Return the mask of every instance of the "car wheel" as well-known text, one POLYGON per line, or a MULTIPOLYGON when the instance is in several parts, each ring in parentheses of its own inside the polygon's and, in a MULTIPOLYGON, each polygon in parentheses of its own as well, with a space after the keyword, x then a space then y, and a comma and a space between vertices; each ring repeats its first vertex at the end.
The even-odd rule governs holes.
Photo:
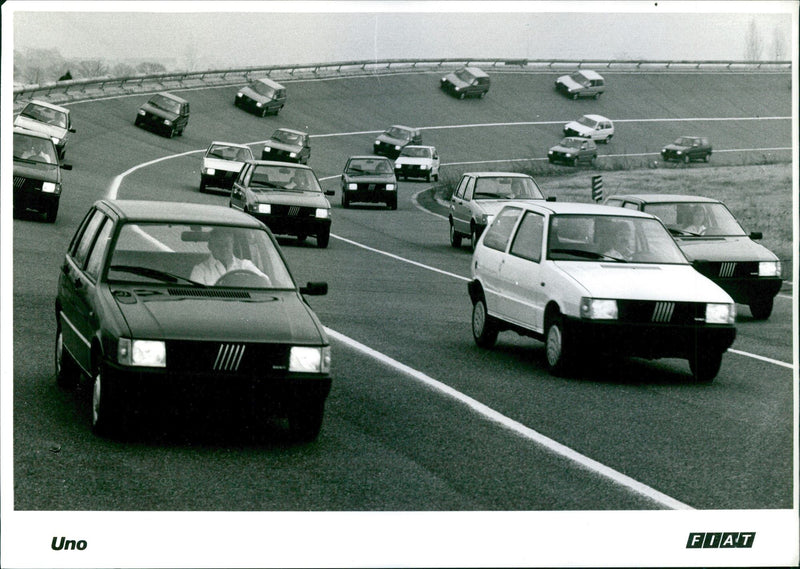
POLYGON ((327 230, 323 230, 318 233, 316 239, 318 248, 327 248, 329 243, 330 233, 329 229, 327 230))
POLYGON ((706 153, 704 157, 704 162, 708 163, 710 159, 710 153, 706 153))
POLYGON ((576 157, 572 159, 571 166, 576 167, 578 164, 578 158, 576 157))
POLYGON ((450 234, 449 232, 450 242, 451 246, 455 248, 461 248, 461 242, 462 238, 461 234, 456 231, 451 220, 450 225, 450 234))
POLYGON ((48 223, 54 223, 57 217, 58 207, 58 203, 47 205, 47 209, 45 211, 45 221, 48 223))
POLYGON ((465 93, 462 92, 461 94, 460 92, 458 98, 460 99, 464 99, 465 97, 465 93))
POLYGON ((754 319, 759 320, 765 320, 769 318, 773 309, 774 299, 770 298, 771 299, 756 301, 749 304, 750 311, 754 319))
POLYGON ((429 171, 426 175, 426 182, 430 183, 432 178, 431 174, 429 171))
POLYGON ((711 384, 720 370, 723 352, 715 352, 710 354, 705 354, 699 353, 694 356, 689 358, 689 364, 693 377, 697 382, 711 384))
POLYGON ((485 97, 486 93, 485 91, 479 94, 479 98, 483 99, 485 97))
POLYGON ((554 316, 549 319, 545 327, 545 349, 547 365, 551 374, 556 375, 563 375, 569 370, 570 364, 568 360, 568 340, 565 334, 562 318, 559 316, 554 316))
POLYGON ((596 166, 597 157, 596 155, 592 155, 590 159, 590 165, 594 167, 595 166, 596 166))
POLYGON ((267 116, 268 112, 268 110, 266 107, 262 109, 260 115, 262 118, 267 116))
POLYGON ((474 251, 477 245, 478 240, 480 236, 477 234, 477 230, 475 226, 473 225, 472 224, 470 231, 470 244, 472 251, 474 251))
POLYGON ((92 430, 95 434, 103 436, 111 435, 116 431, 118 424, 118 405, 116 400, 115 387, 112 383, 108 381, 108 375, 101 364, 95 372, 92 384, 92 415, 91 424, 92 430))
POLYGON ((690 158, 688 154, 686 155, 684 155, 683 161, 685 164, 689 164, 690 162, 690 158))
POLYGON ((387 204, 388 209, 392 210, 396 210, 397 208, 397 199, 395 196, 394 198, 389 200, 387 204))
POLYGON ((438 182, 439 178, 438 171, 437 173, 433 175, 433 180, 436 182, 438 182))
POLYGON ((491 348, 495 345, 499 331, 496 320, 488 314, 486 306, 485 300, 482 296, 473 304, 472 323, 472 330, 474 339, 477 345, 482 348, 491 348))
POLYGON ((317 438, 321 429, 324 413, 324 399, 305 403, 304 405, 296 404, 288 414, 289 427, 292 437, 296 440, 304 442, 311 442, 317 438))
POLYGON ((342 188, 341 203, 343 208, 348 208, 350 203, 349 197, 347 196, 347 192, 343 189, 342 188))
POLYGON ((169 138, 173 138, 175 136, 176 132, 175 128, 174 127, 170 127, 170 129, 168 135, 169 138))
POLYGON ((599 98, 600 94, 601 93, 596 93, 593 95, 593 99, 597 100, 599 98))
POLYGON ((140 126, 142 122, 140 116, 137 115, 137 116, 134 122, 134 125, 138 127, 139 126, 140 126))
POLYGON ((63 335, 60 325, 57 325, 56 337, 54 355, 54 359, 57 385, 62 388, 67 389, 73 388, 77 383, 80 376, 80 371, 77 364, 69 353, 64 347, 63 342, 63 335))
POLYGON ((204 193, 206 190, 206 184, 205 180, 201 179, 199 190, 200 193, 204 193))
POLYGON ((613 135, 614 134, 611 134, 602 141, 606 144, 608 144, 611 139, 612 139, 613 135))

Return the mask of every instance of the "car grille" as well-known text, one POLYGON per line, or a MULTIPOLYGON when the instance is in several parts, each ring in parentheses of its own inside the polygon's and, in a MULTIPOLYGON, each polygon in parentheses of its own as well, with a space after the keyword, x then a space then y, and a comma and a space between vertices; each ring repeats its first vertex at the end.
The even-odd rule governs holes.
POLYGON ((14 176, 13 181, 13 186, 15 190, 31 190, 29 191, 41 190, 43 185, 43 181, 39 180, 31 179, 19 176, 14 176))
POLYGON ((619 316, 619 321, 631 323, 644 323, 678 325, 693 325, 704 321, 706 304, 702 303, 658 301, 643 301, 626 300, 618 302, 619 316))
POLYGON ((291 151, 273 148, 269 152, 265 151, 262 151, 262 159, 277 159, 290 160, 294 160, 297 158, 290 157, 291 151))
POLYGON ((423 170, 419 165, 402 165, 399 167, 394 168, 400 172, 405 173, 418 174, 422 172, 427 172, 427 170, 423 170))
POLYGON ((749 278, 758 276, 758 262, 740 262, 730 261, 728 262, 699 262, 694 264, 695 268, 702 274, 712 279, 739 278, 749 278))
POLYGON ((357 183, 357 189, 363 191, 378 191, 385 190, 387 184, 383 183, 357 183))
POLYGON ((271 215, 275 216, 296 217, 314 217, 317 208, 310 207, 292 206, 276 204, 272 204, 271 209, 271 215))
POLYGON ((288 369, 290 346, 279 344, 270 344, 227 342, 170 341, 167 345, 167 361, 170 370, 180 374, 193 373, 226 374, 248 376, 267 376, 285 373, 288 369))

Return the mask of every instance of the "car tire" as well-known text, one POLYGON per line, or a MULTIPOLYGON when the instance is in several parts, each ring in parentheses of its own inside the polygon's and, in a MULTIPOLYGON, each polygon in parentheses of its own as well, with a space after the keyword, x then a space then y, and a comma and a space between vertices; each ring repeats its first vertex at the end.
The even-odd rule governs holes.
POLYGON ((320 399, 302 404, 295 404, 288 414, 288 419, 290 432, 293 439, 302 442, 310 442, 315 440, 318 436, 322 425, 324 414, 324 399, 320 399))
POLYGON ((465 93, 461 92, 460 94, 459 92, 458 98, 462 100, 465 98, 465 93))
POLYGON ((756 320, 767 320, 770 316, 773 309, 774 301, 773 297, 765 300, 756 301, 749 304, 752 317, 756 320))
POLYGON ((93 433, 100 436, 107 436, 115 434, 118 428, 119 413, 117 397, 115 391, 116 387, 109 379, 105 366, 101 364, 95 371, 92 382, 91 413, 91 428, 93 433))
POLYGON ((176 134, 176 130, 175 130, 174 126, 171 126, 168 134, 168 138, 174 138, 176 134))
POLYGON ((461 234, 456 231, 453 224, 451 219, 450 225, 450 229, 449 233, 450 243, 453 248, 461 248, 461 242, 462 238, 461 234))
POLYGON ((573 99, 571 100, 576 100, 578 99, 578 95, 577 93, 573 93, 571 98, 573 99))
POLYGON ((566 375, 572 365, 568 358, 569 354, 568 350, 569 346, 564 327, 563 320, 560 315, 556 315, 549 318, 545 326, 545 351, 547 366, 551 374, 558 376, 566 375))
POLYGON ((436 182, 438 182, 439 178, 438 171, 437 173, 433 175, 433 180, 436 182))
POLYGON ((138 126, 137 127, 141 126, 142 122, 140 116, 137 115, 137 116, 134 122, 134 126, 138 126))
POLYGON ((596 155, 592 155, 590 159, 590 164, 592 167, 596 166, 597 157, 596 155))
POLYGON ((266 107, 261 110, 260 115, 262 118, 267 116, 268 112, 268 110, 266 107))
POLYGON ((59 203, 55 203, 47 206, 47 207, 44 213, 44 218, 47 223, 54 223, 56 220, 58 211, 59 203))
POLYGON ((706 153, 704 157, 704 162, 708 163, 710 160, 710 153, 706 153))
POLYGON ((330 230, 326 229, 319 232, 316 237, 317 247, 320 248, 327 248, 329 243, 330 235, 330 230))
POLYGON ((206 191, 206 184, 205 180, 201 179, 199 190, 200 193, 205 193, 206 191))
POLYGON ((604 144, 608 144, 612 138, 613 136, 613 134, 607 136, 603 141, 604 144))
POLYGON ((343 208, 348 208, 350 204, 350 201, 346 191, 342 188, 341 204, 343 208))
POLYGON ((689 365, 695 382, 708 384, 712 383, 720 370, 722 358, 724 352, 702 353, 698 353, 689 358, 689 365))
POLYGON ((483 99, 485 97, 486 93, 485 91, 479 94, 479 98, 483 99))
POLYGON ((486 306, 485 299, 481 296, 473 305, 473 311, 471 320, 473 337, 476 343, 479 347, 488 349, 493 347, 496 343, 499 331, 496 320, 488 314, 486 306))
POLYGON ((391 210, 396 210, 397 208, 397 199, 395 196, 394 198, 387 201, 387 208, 391 210))
POLYGON ((689 164, 690 162, 690 158, 688 154, 684 155, 683 161, 685 164, 689 164))
POLYGON ((477 230, 475 226, 473 224, 470 229, 470 246, 473 253, 477 245, 478 240, 480 236, 477 234, 477 230))
POLYGON ((54 354, 54 358, 56 381, 57 385, 64 389, 71 389, 76 386, 80 377, 80 370, 77 364, 69 353, 64 347, 63 342, 63 334, 59 323, 57 327, 54 354))
POLYGON ((572 159, 571 166, 576 167, 578 166, 578 158, 576 157, 572 159))
POLYGON ((601 93, 596 93, 593 95, 593 99, 597 100, 599 98, 600 94, 601 93))

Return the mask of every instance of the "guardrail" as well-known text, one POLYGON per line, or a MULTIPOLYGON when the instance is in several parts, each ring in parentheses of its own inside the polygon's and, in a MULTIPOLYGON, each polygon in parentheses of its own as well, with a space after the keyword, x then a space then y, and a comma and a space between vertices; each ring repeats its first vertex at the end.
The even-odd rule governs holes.
POLYGON ((786 72, 791 70, 791 61, 767 62, 723 61, 569 60, 482 59, 449 58, 445 59, 393 59, 314 63, 310 64, 167 73, 121 77, 107 77, 64 81, 15 87, 13 93, 15 109, 34 97, 54 103, 93 99, 122 94, 146 93, 164 90, 242 84, 259 77, 269 77, 276 80, 287 80, 316 77, 371 75, 379 72, 400 73, 473 65, 501 70, 505 69, 562 72, 588 67, 613 71, 675 72, 720 70, 727 71, 786 72))

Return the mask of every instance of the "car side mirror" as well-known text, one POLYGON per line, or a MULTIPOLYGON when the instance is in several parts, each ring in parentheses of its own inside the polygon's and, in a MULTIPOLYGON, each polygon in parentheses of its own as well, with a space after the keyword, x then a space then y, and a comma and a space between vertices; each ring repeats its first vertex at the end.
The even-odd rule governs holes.
POLYGON ((308 282, 305 287, 300 287, 299 291, 301 294, 306 295, 317 296, 326 295, 328 291, 328 286, 327 282, 308 282))
POLYGON ((325 195, 332 196, 336 195, 335 194, 335 190, 330 189, 325 191, 325 195))
POLYGON ((70 164, 65 163, 60 165, 61 169, 66 170, 72 170, 73 168, 74 167, 70 164))
POLYGON ((76 131, 76 129, 71 127, 67 130, 71 133, 75 133, 76 131))
POLYGON ((759 240, 763 238, 763 233, 759 231, 755 231, 750 233, 749 237, 753 240, 759 240))
POLYGON ((546 198, 547 203, 548 202, 556 202, 557 200, 556 196, 550 196, 546 198))

